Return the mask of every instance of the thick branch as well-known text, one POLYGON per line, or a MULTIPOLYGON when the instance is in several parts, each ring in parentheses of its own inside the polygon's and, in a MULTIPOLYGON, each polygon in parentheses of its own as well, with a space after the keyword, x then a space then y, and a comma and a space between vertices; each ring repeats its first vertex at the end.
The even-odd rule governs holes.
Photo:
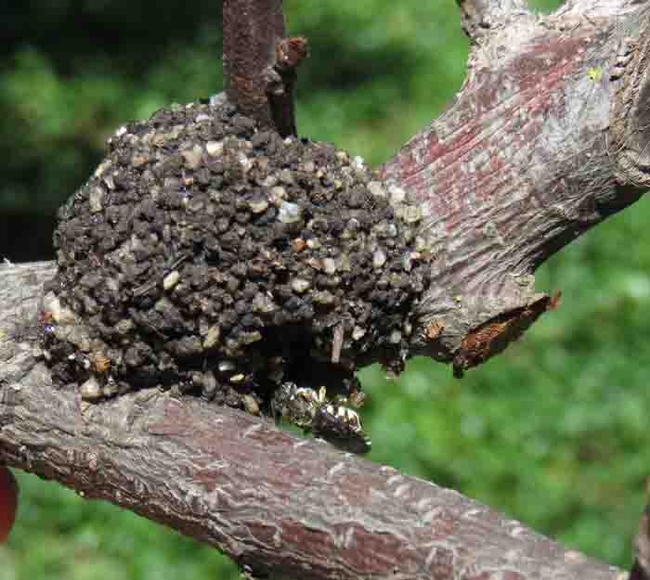
POLYGON ((535 312, 550 307, 534 294, 534 270, 556 251, 594 225, 638 199, 650 184, 646 108, 649 13, 642 7, 628 14, 629 2, 605 16, 602 12, 597 19, 561 14, 540 18, 524 14, 511 20, 507 26, 494 30, 487 41, 473 48, 466 83, 454 104, 428 128, 410 140, 382 169, 385 178, 395 180, 423 203, 427 217, 419 232, 436 255, 435 283, 420 307, 423 333, 431 355, 446 361, 452 352, 457 368, 470 367, 504 346, 514 326, 514 336, 535 318, 535 312))
POLYGON ((74 388, 54 388, 46 368, 37 360, 38 344, 34 339, 36 309, 43 281, 54 273, 50 263, 0 269, 0 459, 7 464, 68 485, 87 497, 105 499, 219 548, 253 572, 309 579, 463 579, 553 580, 566 579, 614 580, 617 571, 559 546, 459 494, 340 452, 321 442, 300 440, 261 419, 192 398, 178 399, 156 390, 145 390, 99 405, 85 405, 74 388))

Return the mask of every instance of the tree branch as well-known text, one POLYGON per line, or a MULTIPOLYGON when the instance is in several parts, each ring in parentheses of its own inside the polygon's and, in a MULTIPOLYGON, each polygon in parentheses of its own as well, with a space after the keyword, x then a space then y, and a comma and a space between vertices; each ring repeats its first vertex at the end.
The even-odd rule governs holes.
MULTIPOLYGON (((465 86, 452 106, 429 127, 414 137, 383 166, 382 175, 400 184, 424 204, 425 216, 419 235, 428 237, 436 258, 435 283, 420 305, 422 350, 443 361, 453 357, 456 368, 467 368, 501 348, 515 325, 522 331, 531 323, 531 302, 542 299, 533 293, 535 269, 552 254, 602 220, 636 201, 649 185, 647 124, 644 120, 646 103, 649 11, 642 7, 624 17, 617 10, 596 20, 554 15, 538 21, 523 14, 492 34, 487 42, 473 48, 465 86)), ((538 302, 540 314, 551 302, 538 302)))
MULTIPOLYGON (((466 580, 500 577, 509 579, 614 578, 616 570, 567 551, 457 494, 340 453, 321 443, 301 441, 259 418, 200 401, 145 389, 95 406, 82 402, 77 387, 54 385, 42 361, 36 312, 43 282, 55 274, 51 263, 0 269, 0 456, 4 462, 57 480, 91 497, 105 498, 218 547, 251 570, 304 578, 462 578, 466 580)), ((378 197, 389 195, 394 213, 416 210, 412 235, 418 256, 430 257, 430 285, 413 315, 411 354, 422 352, 455 365, 459 372, 498 352, 554 303, 548 296, 535 294, 533 272, 546 258, 593 225, 635 201, 650 184, 647 124, 649 10, 632 2, 603 2, 598 13, 576 14, 583 3, 575 1, 568 11, 538 19, 519 12, 520 3, 463 4, 473 29, 487 19, 490 32, 473 48, 467 80, 457 100, 433 125, 415 137, 381 168, 381 179, 365 185, 378 197), (508 14, 503 26, 494 26, 496 14, 508 14)), ((226 41, 230 93, 260 119, 269 117, 257 79, 270 60, 237 58, 237 41, 226 41)), ((192 199, 177 197, 196 182, 193 172, 206 160, 202 142, 176 156, 191 169, 167 183, 169 200, 181 208, 192 199)), ((244 176, 252 167, 242 147, 226 170, 244 176)), ((277 203, 290 224, 300 208, 278 195, 277 203)), ((262 212, 270 205, 267 198, 251 198, 245 203, 262 212)), ((277 31, 257 46, 261 54, 278 39, 277 31)), ((102 190, 93 192, 95 213, 102 212, 102 190)), ((211 157, 223 153, 223 144, 210 140, 211 157)), ((342 176, 363 170, 340 162, 342 176)), ((384 264, 386 256, 375 250, 373 267, 384 264)), ((212 162, 224 176, 224 161, 212 162)), ((223 17, 232 23, 231 3, 223 17)), ((251 126, 237 118, 241 132, 251 126)), ((127 132, 124 141, 141 142, 127 132)), ((196 181, 210 177, 197 171, 196 181)), ((142 132, 151 141, 161 136, 142 132)), ((256 39, 249 28, 247 41, 256 39)))
POLYGON ((271 422, 189 397, 180 399, 154 389, 126 395, 101 405, 84 404, 75 388, 56 388, 39 356, 36 315, 43 282, 55 273, 50 263, 0 268, 0 427, 0 456, 4 463, 64 483, 86 497, 107 500, 217 547, 251 572, 308 580, 373 578, 446 580, 451 577, 473 580, 498 577, 514 580, 614 580, 618 571, 561 547, 460 494, 337 451, 323 442, 303 440, 277 429, 271 422))

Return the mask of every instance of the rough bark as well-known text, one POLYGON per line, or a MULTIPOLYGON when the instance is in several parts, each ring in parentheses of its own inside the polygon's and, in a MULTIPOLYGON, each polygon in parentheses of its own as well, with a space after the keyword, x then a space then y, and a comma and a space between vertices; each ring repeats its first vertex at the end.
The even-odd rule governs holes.
POLYGON ((462 16, 461 21, 463 29, 473 42, 478 43, 482 37, 491 29, 504 23, 511 16, 527 12, 527 4, 526 0, 457 0, 462 16))
POLYGON ((306 580, 375 578, 448 580, 452 576, 468 580, 482 580, 486 578, 558 580, 614 580, 618 571, 560 546, 460 494, 340 452, 322 441, 307 441, 277 429, 272 422, 192 398, 178 399, 154 389, 124 396, 101 405, 84 404, 75 389, 55 388, 34 339, 38 332, 37 311, 42 283, 55 273, 50 263, 0 268, 0 445, 2 462, 69 486, 85 497, 105 499, 221 549, 254 575, 269 574, 306 580))
MULTIPOLYGON (((568 551, 458 494, 338 452, 318 442, 303 442, 259 418, 154 391, 141 391, 98 406, 82 405, 78 393, 52 385, 47 369, 39 359, 37 305, 42 283, 54 273, 50 263, 0 269, 0 458, 6 463, 61 482, 88 496, 107 499, 218 547, 254 572, 305 578, 491 578, 614 578, 616 570, 568 551)), ((427 208, 422 234, 428 235, 434 255, 433 288, 421 305, 418 333, 421 351, 463 369, 498 351, 552 304, 547 296, 533 294, 533 271, 549 256, 590 227, 636 200, 649 183, 647 111, 648 4, 632 0, 593 2, 574 0, 553 16, 531 16, 520 2, 464 1, 465 27, 475 42, 464 87, 446 113, 408 143, 382 167, 383 177, 404 187, 427 208)))
POLYGON ((421 304, 419 330, 422 352, 444 361, 452 360, 459 371, 482 361, 530 325, 551 303, 534 293, 534 270, 552 254, 602 220, 636 201, 649 186, 646 108, 648 86, 646 68, 649 17, 646 3, 630 12, 633 2, 610 2, 610 12, 590 9, 590 17, 576 13, 580 2, 548 17, 519 12, 489 31, 471 51, 466 82, 454 103, 429 127, 411 139, 394 157, 382 166, 383 177, 396 180, 425 205, 427 216, 419 234, 429 237, 435 258, 432 289, 421 304))

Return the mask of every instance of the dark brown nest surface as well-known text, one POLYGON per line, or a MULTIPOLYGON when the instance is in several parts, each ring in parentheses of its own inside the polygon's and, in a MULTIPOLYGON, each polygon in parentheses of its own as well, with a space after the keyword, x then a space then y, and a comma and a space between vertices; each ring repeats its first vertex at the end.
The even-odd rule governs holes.
POLYGON ((42 319, 47 356, 56 376, 66 384, 80 385, 84 399, 97 400, 149 385, 175 389, 255 412, 267 409, 273 392, 287 381, 315 388, 324 384, 332 395, 356 389, 354 370, 375 360, 396 371, 408 355, 413 311, 426 285, 426 252, 420 251, 416 230, 421 217, 419 206, 409 204, 400 188, 383 185, 361 161, 328 144, 281 136, 262 129, 227 104, 192 104, 159 111, 148 120, 123 126, 109 141, 108 155, 85 185, 61 208, 55 236, 58 270, 44 300, 42 319))

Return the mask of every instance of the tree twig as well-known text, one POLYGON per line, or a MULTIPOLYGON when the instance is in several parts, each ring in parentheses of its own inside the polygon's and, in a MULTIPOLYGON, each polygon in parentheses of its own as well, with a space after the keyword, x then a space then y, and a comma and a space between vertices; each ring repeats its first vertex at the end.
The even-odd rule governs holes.
POLYGON ((294 106, 295 70, 300 62, 307 54, 306 40, 302 37, 286 38, 285 23, 282 7, 282 0, 223 0, 223 57, 226 94, 231 102, 237 104, 243 113, 256 119, 261 125, 272 126, 283 136, 297 134, 294 106))

